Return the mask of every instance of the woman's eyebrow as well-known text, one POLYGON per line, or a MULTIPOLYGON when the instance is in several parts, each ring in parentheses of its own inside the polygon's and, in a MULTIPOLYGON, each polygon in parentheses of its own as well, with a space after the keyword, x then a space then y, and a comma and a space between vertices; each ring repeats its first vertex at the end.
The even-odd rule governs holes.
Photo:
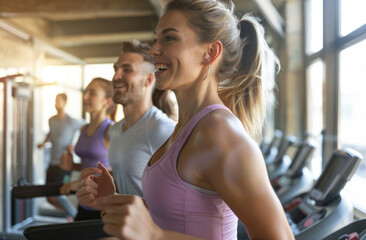
MULTIPOLYGON (((177 29, 173 28, 165 28, 167 29, 163 29, 161 32, 162 35, 167 33, 171 31, 178 32, 179 32, 177 29)), ((155 34, 157 34, 156 31, 155 32, 154 30, 155 34)))

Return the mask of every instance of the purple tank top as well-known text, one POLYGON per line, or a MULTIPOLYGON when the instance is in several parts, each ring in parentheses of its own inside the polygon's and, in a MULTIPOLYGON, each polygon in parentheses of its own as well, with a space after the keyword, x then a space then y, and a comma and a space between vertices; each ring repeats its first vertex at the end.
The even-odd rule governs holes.
POLYGON ((104 137, 109 126, 114 122, 107 117, 100 125, 95 133, 91 137, 86 135, 87 126, 81 132, 79 138, 75 147, 75 152, 81 159, 82 169, 90 167, 97 167, 98 161, 108 168, 109 168, 108 154, 108 150, 104 144, 104 137))
POLYGON ((155 223, 159 225, 161 228, 187 234, 193 236, 213 240, 220 240, 237 239, 237 217, 229 207, 217 193, 203 189, 190 185, 182 180, 178 174, 177 169, 177 162, 178 156, 192 131, 197 124, 206 114, 217 109, 229 109, 222 105, 216 104, 206 107, 196 114, 187 124, 164 156, 151 166, 146 166, 142 178, 142 186, 144 197, 151 215, 155 223))

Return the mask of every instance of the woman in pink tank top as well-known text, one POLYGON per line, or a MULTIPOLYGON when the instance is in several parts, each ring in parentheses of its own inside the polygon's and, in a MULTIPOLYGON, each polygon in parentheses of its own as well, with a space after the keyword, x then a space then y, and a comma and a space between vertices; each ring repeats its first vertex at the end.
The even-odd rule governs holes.
POLYGON ((149 51, 155 61, 156 75, 156 87, 160 89, 172 89, 176 95, 179 109, 179 118, 175 130, 171 136, 152 157, 145 169, 142 183, 144 199, 134 196, 113 195, 97 199, 94 203, 104 210, 104 231, 121 239, 235 239, 238 217, 244 224, 251 239, 294 239, 282 207, 269 182, 263 157, 253 138, 260 136, 267 95, 272 91, 271 84, 264 77, 266 57, 270 55, 276 59, 265 42, 263 30, 255 18, 246 15, 239 21, 233 14, 233 1, 194 0, 173 0, 166 5, 164 13, 156 28, 156 41, 149 51))

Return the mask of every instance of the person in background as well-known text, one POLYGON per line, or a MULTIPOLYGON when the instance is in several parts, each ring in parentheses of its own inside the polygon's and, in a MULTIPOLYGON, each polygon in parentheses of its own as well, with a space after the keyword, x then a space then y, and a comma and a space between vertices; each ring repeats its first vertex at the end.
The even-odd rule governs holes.
MULTIPOLYGON (((116 107, 112 100, 113 92, 112 82, 102 78, 94 78, 88 85, 85 90, 83 96, 83 107, 84 111, 90 114, 90 122, 81 128, 79 138, 75 146, 75 154, 81 158, 81 164, 73 162, 72 151, 69 152, 62 155, 60 162, 60 167, 66 171, 80 171, 83 169, 93 167, 97 167, 99 162, 108 168, 110 168, 108 157, 109 139, 108 132, 110 128, 114 123, 114 119, 110 119, 108 116, 108 112, 114 112, 110 110, 116 107)), ((100 212, 88 207, 79 204, 78 208, 78 212, 74 220, 76 221, 81 220, 96 219, 100 218, 100 212)), ((70 191, 76 191, 79 180, 66 183, 61 187, 60 192, 62 194, 69 194, 70 191)))
MULTIPOLYGON (((100 197, 93 201, 93 206, 103 210, 104 232, 122 239, 203 239, 218 240, 237 239, 237 228, 238 218, 243 222, 251 239, 295 239, 280 202, 271 187, 263 157, 257 144, 253 139, 260 134, 263 121, 267 94, 271 92, 264 77, 266 56, 273 53, 265 42, 263 30, 255 18, 245 14, 239 21, 233 13, 234 9, 233 1, 193 0, 172 0, 167 3, 165 10, 156 27, 156 40, 150 51, 155 64, 156 88, 173 90, 177 99, 179 112, 177 125, 170 138, 157 150, 148 163, 143 173, 142 184, 144 200, 138 196, 116 194, 100 197)), ((109 175, 104 171, 102 177, 105 181, 98 188, 114 185, 109 175)))
MULTIPOLYGON (((146 43, 142 43, 138 41, 124 42, 122 46, 122 51, 114 66, 115 73, 113 77, 113 85, 114 89, 113 102, 123 105, 124 118, 111 127, 109 133, 110 142, 109 149, 109 160, 112 170, 114 181, 117 187, 118 192, 122 194, 137 195, 142 196, 142 192, 141 179, 143 170, 153 153, 166 141, 173 131, 176 123, 169 117, 174 117, 174 107, 172 102, 168 97, 168 91, 155 89, 155 78, 154 74, 155 70, 151 57, 148 52, 149 47, 146 43)), ((101 169, 91 168, 81 171, 84 179, 80 188, 77 193, 78 199, 80 204, 89 205, 99 195, 114 194, 116 190, 114 184, 110 189, 106 188, 98 188, 96 183, 99 179, 92 175, 101 173, 101 169)))
MULTIPOLYGON (((49 120, 49 132, 43 142, 42 142, 37 145, 38 149, 43 148, 46 142, 50 142, 52 144, 51 147, 50 161, 47 169, 46 176, 46 183, 64 183, 69 181, 70 177, 70 171, 65 171, 59 167, 59 160, 62 155, 66 152, 68 148, 72 149, 73 140, 77 131, 85 124, 85 121, 81 119, 77 119, 73 118, 65 112, 65 107, 67 103, 67 97, 66 93, 60 93, 56 95, 55 102, 56 115, 52 116, 49 120)), ((48 202, 59 208, 62 208, 58 202, 55 197, 47 197, 48 202)))

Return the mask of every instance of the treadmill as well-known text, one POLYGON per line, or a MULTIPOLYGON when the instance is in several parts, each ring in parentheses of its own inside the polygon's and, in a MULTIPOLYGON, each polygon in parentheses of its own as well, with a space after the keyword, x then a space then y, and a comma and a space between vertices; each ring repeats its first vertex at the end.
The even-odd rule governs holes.
POLYGON ((286 173, 287 170, 291 163, 291 160, 287 153, 290 148, 290 147, 295 145, 297 141, 296 137, 290 135, 285 138, 284 138, 277 154, 273 160, 271 161, 266 162, 268 175, 270 180, 272 180, 286 173))
MULTIPOLYGON (((328 234, 351 222, 353 218, 353 208, 349 201, 340 196, 340 191, 352 176, 356 169, 361 159, 360 154, 350 149, 344 150, 335 150, 329 160, 326 168, 310 192, 298 196, 286 203, 284 209, 292 230, 297 240, 322 239, 328 234)), ((70 223, 56 224, 29 227, 24 230, 24 234, 28 240, 59 239, 77 240, 84 239, 95 240, 108 235, 103 232, 103 224, 102 220, 91 220, 70 223), (76 234, 69 234, 71 232, 78 233, 76 234)))
POLYGON ((102 220, 98 219, 99 220, 88 220, 80 221, 69 223, 53 224, 29 227, 24 230, 24 235, 27 240, 66 240, 99 240, 105 238, 111 237, 103 231, 103 224, 102 220))
POLYGON ((279 145, 281 145, 281 142, 283 135, 282 131, 278 130, 276 130, 275 129, 273 138, 272 140, 266 148, 262 150, 263 152, 263 156, 266 163, 269 162, 271 162, 277 154, 278 152, 279 145))
POLYGON ((324 170, 313 188, 308 192, 295 197, 284 205, 284 209, 291 228, 297 240, 322 239, 330 233, 352 222, 353 220, 353 207, 350 201, 341 196, 340 192, 353 175, 361 160, 361 155, 356 151, 348 149, 334 151, 324 170))
POLYGON ((297 195, 310 191, 314 183, 313 179, 309 170, 306 166, 311 158, 313 153, 315 149, 315 145, 309 140, 304 140, 300 145, 297 150, 291 163, 286 173, 276 178, 271 181, 272 186, 281 203, 287 202, 297 195))
POLYGON ((340 229, 324 238, 323 240, 366 240, 366 217, 365 219, 361 219, 354 222, 340 229))
MULTIPOLYGON (((44 197, 55 196, 56 199, 60 204, 68 215, 74 218, 76 216, 77 212, 77 211, 73 204, 68 200, 67 196, 63 195, 60 194, 60 189, 63 185, 63 183, 47 183, 49 184, 41 185, 22 185, 14 186, 12 190, 12 197, 15 199, 24 199, 40 197, 44 197)), ((70 194, 74 194, 77 192, 71 191, 70 190, 70 194)))
MULTIPOLYGON (((17 202, 32 201, 32 199, 38 197, 42 197, 55 196, 56 200, 60 203, 64 210, 69 216, 74 217, 76 216, 77 212, 76 208, 74 206, 65 195, 60 195, 60 187, 64 184, 60 183, 50 183, 45 185, 25 185, 25 184, 14 186, 11 191, 11 196, 13 200, 17 202)), ((43 216, 44 215, 34 214, 36 215, 29 216, 16 223, 12 227, 12 232, 6 235, 5 239, 20 240, 26 239, 23 234, 25 229, 32 226, 37 226, 51 224, 55 224, 64 223, 68 221, 65 217, 43 216)), ((21 216, 24 210, 21 208, 17 210, 21 216)), ((12 209, 15 209, 14 205, 12 209)))

